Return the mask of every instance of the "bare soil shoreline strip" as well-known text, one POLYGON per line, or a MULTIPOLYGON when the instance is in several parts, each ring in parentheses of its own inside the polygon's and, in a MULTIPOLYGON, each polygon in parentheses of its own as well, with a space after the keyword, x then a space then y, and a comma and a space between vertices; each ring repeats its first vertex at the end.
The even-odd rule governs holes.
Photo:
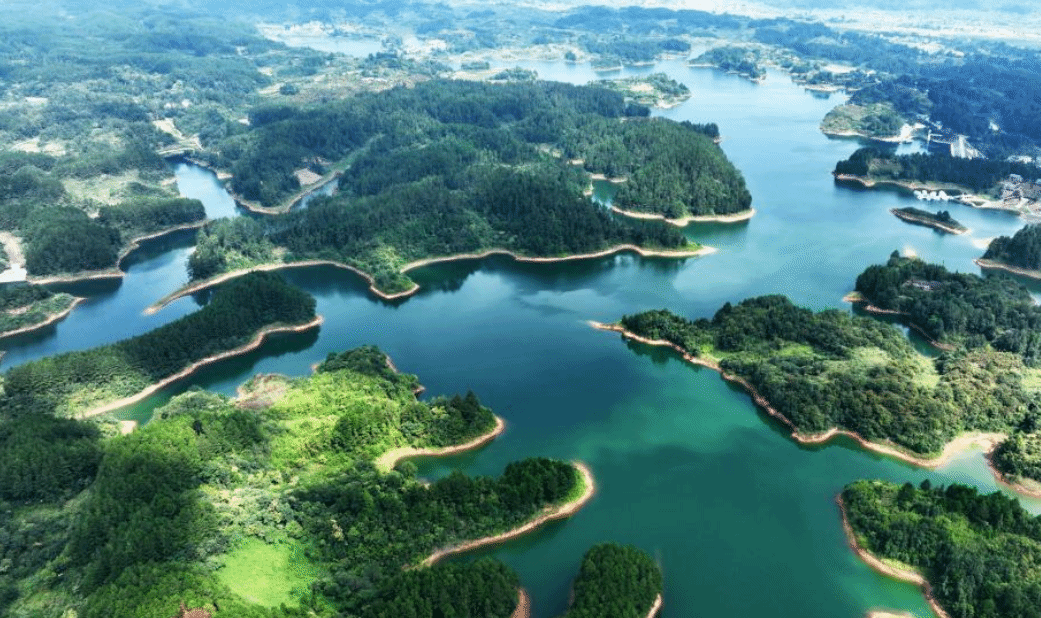
POLYGON ((1006 271, 1018 275, 1034 279, 1041 279, 1041 270, 1032 270, 1014 266, 997 261, 980 258, 974 260, 975 264, 984 269, 993 269, 1006 271))
POLYGON ((663 596, 659 593, 656 597, 652 606, 645 618, 653 618, 657 615, 661 608, 663 604, 663 596))
POLYGON ((502 433, 506 427, 506 423, 501 417, 495 416, 495 426, 488 432, 478 436, 466 443, 444 447, 417 448, 408 446, 391 449, 376 459, 374 463, 377 469, 386 472, 391 470, 402 460, 417 457, 438 457, 456 454, 476 449, 490 442, 502 433))
POLYGON ((524 588, 518 588, 518 603, 510 618, 530 618, 530 609, 531 607, 530 598, 527 592, 524 588))
POLYGON ((848 543, 861 560, 878 573, 896 580, 916 585, 921 589, 934 613, 940 618, 951 618, 940 605, 933 594, 930 584, 922 575, 915 571, 897 568, 884 562, 860 545, 850 524, 842 497, 838 495, 836 500, 841 513, 843 527, 848 543))
POLYGON ((178 372, 154 384, 135 394, 91 409, 77 414, 76 418, 86 418, 110 412, 140 402, 163 388, 177 381, 187 377, 202 367, 233 357, 243 355, 260 347, 269 335, 277 333, 299 333, 318 327, 323 321, 323 317, 319 315, 312 320, 304 324, 292 326, 272 326, 261 329, 255 335, 251 341, 241 346, 197 361, 178 372))
MULTIPOLYGON (((330 266, 350 271, 365 279, 369 286, 369 291, 383 300, 391 301, 406 298, 418 292, 419 286, 414 284, 408 289, 401 292, 389 294, 377 289, 373 275, 340 261, 315 259, 284 263, 265 264, 249 268, 237 270, 186 286, 161 299, 144 310, 146 315, 154 314, 175 300, 255 271, 273 271, 314 266, 330 266)), ((558 257, 532 257, 522 256, 504 249, 491 249, 478 253, 460 254, 416 260, 403 266, 399 272, 405 273, 418 268, 434 264, 457 261, 482 259, 495 255, 505 255, 518 262, 535 263, 551 263, 600 258, 623 252, 632 252, 644 257, 687 258, 707 255, 715 252, 716 248, 704 246, 696 250, 684 251, 650 250, 628 244, 614 246, 598 252, 558 257)))
POLYGON ((45 317, 43 321, 16 329, 0 332, 0 340, 21 334, 29 333, 43 329, 65 318, 74 310, 77 305, 87 299, 80 297, 74 297, 73 300, 67 308, 59 312, 53 313, 45 317))
POLYGON ((693 222, 704 222, 735 223, 749 220, 757 213, 756 209, 752 208, 732 214, 720 215, 690 215, 676 219, 672 219, 660 214, 625 210, 612 205, 611 210, 616 213, 631 218, 647 220, 660 220, 677 227, 683 228, 693 222))
POLYGON ((838 436, 843 436, 854 440, 862 448, 918 466, 926 468, 935 468, 945 465, 954 455, 981 444, 986 452, 991 452, 1007 435, 998 433, 966 432, 947 443, 941 453, 935 457, 929 458, 911 454, 893 445, 871 442, 854 432, 835 428, 816 434, 806 434, 799 431, 792 421, 775 409, 752 385, 742 378, 726 373, 716 362, 692 356, 679 346, 669 341, 648 339, 626 330, 619 325, 590 322, 590 325, 599 330, 618 332, 625 338, 649 345, 667 347, 676 351, 688 362, 715 370, 726 380, 740 385, 749 393, 756 404, 773 417, 781 421, 792 430, 791 437, 801 444, 823 444, 838 436))
POLYGON ((567 518, 571 516, 586 504, 595 494, 596 489, 595 481, 589 468, 581 462, 575 462, 571 464, 581 473, 584 486, 584 492, 573 500, 555 507, 551 507, 541 515, 515 528, 499 534, 470 541, 436 551, 421 562, 421 566, 430 566, 449 556, 474 550, 486 546, 500 543, 523 535, 550 521, 567 518))

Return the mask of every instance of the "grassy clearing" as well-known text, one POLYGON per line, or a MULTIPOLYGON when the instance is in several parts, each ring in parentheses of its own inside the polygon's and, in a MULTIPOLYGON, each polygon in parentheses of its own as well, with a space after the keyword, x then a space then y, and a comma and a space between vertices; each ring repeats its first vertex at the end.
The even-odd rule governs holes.
POLYGON ((224 565, 217 573, 219 579, 234 592, 250 602, 269 607, 277 607, 283 603, 289 606, 297 605, 297 598, 309 589, 310 584, 319 576, 319 570, 307 557, 301 544, 294 541, 281 541, 272 545, 253 537, 245 540, 233 551, 227 554, 224 565))
POLYGON ((1041 368, 1024 367, 1022 371, 1022 386, 1026 391, 1034 393, 1041 392, 1041 368))

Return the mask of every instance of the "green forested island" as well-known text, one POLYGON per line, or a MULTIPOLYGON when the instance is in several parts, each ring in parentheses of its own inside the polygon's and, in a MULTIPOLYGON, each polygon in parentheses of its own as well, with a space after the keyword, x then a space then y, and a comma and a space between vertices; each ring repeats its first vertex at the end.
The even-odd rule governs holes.
POLYGON ((47 409, 62 415, 75 415, 138 393, 183 371, 202 360, 237 349, 258 336, 262 330, 277 327, 295 328, 315 320, 315 301, 308 294, 284 282, 279 276, 268 273, 253 273, 217 289, 207 305, 198 311, 144 334, 102 347, 52 356, 12 368, 4 374, 2 405, 30 410, 47 409))
POLYGON ((649 75, 614 79, 598 80, 590 84, 619 92, 629 100, 642 105, 660 107, 671 107, 679 104, 691 97, 690 89, 685 85, 671 78, 666 73, 654 73, 649 75))
POLYGON ((579 574, 573 585, 574 601, 562 618, 643 618, 649 615, 649 611, 660 602, 663 584, 661 570, 648 555, 635 547, 612 544, 601 544, 590 549, 583 558, 579 574))
POLYGON ((982 259, 996 266, 1007 266, 1026 271, 1041 271, 1041 224, 1028 224, 1017 231, 1012 237, 1000 236, 991 241, 982 259))
POLYGON ((1041 573, 1037 559, 1041 552, 1041 518, 1030 514, 1015 501, 999 493, 980 495, 976 489, 960 485, 933 488, 927 480, 918 488, 908 483, 902 486, 879 481, 859 481, 844 488, 841 497, 845 517, 858 546, 887 561, 887 566, 923 576, 935 601, 953 618, 1035 617, 1041 615, 1041 573))
POLYGON ((960 234, 969 231, 966 227, 951 217, 950 212, 945 210, 932 212, 912 207, 905 207, 890 210, 891 212, 899 218, 914 224, 921 225, 939 230, 943 232, 954 234, 960 234))
POLYGON ((718 68, 725 71, 731 72, 755 81, 762 81, 766 76, 766 69, 760 64, 761 58, 757 50, 749 48, 730 46, 723 46, 710 49, 690 61, 693 66, 706 65, 718 68))
POLYGON ((507 618, 518 603, 516 575, 497 563, 483 562, 401 571, 437 549, 518 526, 548 506, 570 500, 583 491, 583 481, 573 465, 546 459, 530 459, 508 465, 500 478, 469 478, 457 472, 430 485, 419 482, 410 463, 384 474, 371 463, 376 455, 396 446, 445 446, 464 442, 495 427, 495 417, 471 394, 422 402, 415 399, 416 378, 391 371, 386 357, 372 346, 330 356, 310 378, 295 379, 261 375, 243 388, 237 401, 200 391, 185 393, 155 412, 152 422, 130 435, 106 438, 88 422, 56 418, 42 405, 32 409, 10 405, 10 396, 0 401, 0 455, 4 458, 2 494, 0 516, 12 534, 0 549, 0 559, 17 566, 0 572, 0 608, 8 615, 25 617, 41 606, 73 608, 84 618, 118 615, 169 618, 181 603, 231 616, 401 616, 479 615, 507 618), (249 566, 259 560, 286 566, 259 574, 249 566), (38 460, 27 466, 29 452, 38 460))
POLYGON ((42 286, 20 283, 0 285, 0 336, 44 325, 67 313, 77 302, 75 297, 66 293, 56 293, 42 286))
POLYGON ((620 94, 603 89, 544 82, 500 84, 434 81, 408 89, 394 89, 311 110, 282 107, 255 110, 250 119, 254 130, 229 142, 217 164, 233 169, 232 187, 247 199, 273 205, 300 188, 293 170, 307 162, 317 173, 326 171, 325 161, 348 159, 335 197, 316 197, 308 207, 258 222, 219 222, 203 231, 189 265, 194 280, 261 263, 324 260, 339 261, 371 275, 373 288, 387 294, 406 293, 415 287, 402 269, 423 259, 500 250, 527 257, 550 258, 596 253, 622 246, 691 253, 699 248, 661 222, 633 222, 613 217, 584 194, 589 175, 546 151, 562 151, 565 158, 585 158, 588 171, 630 174, 621 203, 674 204, 689 202, 712 213, 747 209, 750 200, 741 177, 704 133, 715 127, 628 118, 626 114, 644 114, 647 108, 630 106, 620 94))
POLYGON ((889 141, 900 138, 901 131, 907 121, 888 103, 872 103, 867 105, 847 104, 838 106, 827 113, 821 123, 821 131, 828 135, 844 137, 858 136, 883 141, 889 141))
POLYGON ((898 329, 866 317, 856 317, 834 309, 816 313, 796 306, 783 296, 765 296, 722 307, 713 318, 691 321, 661 309, 623 317, 618 328, 647 340, 669 342, 698 361, 739 379, 752 391, 758 401, 790 424, 800 439, 814 441, 834 428, 850 431, 870 442, 888 443, 917 454, 935 454, 961 432, 980 431, 1011 433, 1029 428, 1038 421, 1038 374, 1017 355, 984 349, 958 349, 933 360, 920 356, 898 329))

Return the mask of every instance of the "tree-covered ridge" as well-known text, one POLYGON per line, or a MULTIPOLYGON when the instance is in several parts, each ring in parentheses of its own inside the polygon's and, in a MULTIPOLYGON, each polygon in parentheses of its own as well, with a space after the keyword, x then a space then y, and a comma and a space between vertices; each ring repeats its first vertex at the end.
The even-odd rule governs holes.
MULTIPOLYGON (((20 236, 25 246, 26 269, 30 275, 51 275, 103 269, 115 267, 119 255, 132 238, 187 224, 202 222, 206 212, 200 201, 172 197, 161 190, 135 183, 136 190, 116 204, 100 206, 68 192, 63 183, 75 174, 69 169, 72 159, 13 152, 0 154, 0 226, 20 236)), ((159 168, 168 172, 165 162, 158 160, 159 168)))
MULTIPOLYGON (((279 617, 383 616, 415 603, 420 615, 443 615, 510 616, 517 602, 517 576, 498 563, 438 567, 402 573, 402 567, 416 564, 436 549, 513 528, 581 489, 578 472, 572 465, 547 459, 530 459, 508 465, 500 478, 466 477, 457 472, 431 484, 421 483, 408 462, 389 474, 380 473, 372 464, 373 455, 400 443, 415 446, 457 444, 486 432, 495 419, 473 394, 420 402, 413 393, 416 377, 394 373, 382 352, 371 346, 329 356, 312 377, 286 380, 286 392, 264 405, 248 396, 238 401, 197 390, 182 394, 155 412, 152 421, 134 433, 102 441, 81 422, 55 419, 45 411, 15 412, 0 423, 0 458, 41 454, 34 471, 23 465, 4 468, 4 500, 67 498, 91 486, 66 506, 67 516, 44 529, 44 544, 20 533, 32 511, 20 511, 8 524, 19 533, 0 549, 19 568, 0 571, 0 607, 13 616, 28 616, 38 594, 54 596, 86 618, 116 615, 168 618, 182 601, 220 616, 279 617), (281 607, 261 607, 245 598, 241 582, 223 578, 219 567, 243 548, 243 538, 302 548, 313 567, 309 588, 292 592, 281 607), (45 591, 25 585, 31 577, 49 578, 45 591), (48 474, 49 491, 24 490, 48 474)), ((11 518, 8 510, 0 509, 0 518, 11 518)))
POLYGON ((271 273, 253 273, 218 289, 205 307, 196 312, 147 333, 112 344, 84 351, 71 352, 35 361, 10 369, 4 376, 4 405, 52 409, 63 415, 82 412, 102 403, 133 395, 153 384, 171 376, 204 358, 236 348, 249 341, 262 328, 278 324, 300 325, 315 317, 315 300, 271 273))
POLYGON ((517 606, 519 580, 516 574, 502 563, 489 559, 482 559, 470 564, 442 563, 426 569, 407 570, 391 578, 379 591, 378 595, 363 608, 360 615, 364 618, 399 618, 403 616, 418 618, 436 618, 442 616, 457 616, 461 618, 509 618, 517 606))
MULTIPOLYGON (((300 188, 295 171, 306 166, 322 172, 325 162, 340 162, 375 138, 391 141, 396 147, 420 146, 439 136, 459 133, 482 149, 497 151, 496 145, 505 140, 539 144, 560 142, 568 129, 584 119, 600 117, 613 118, 649 113, 645 107, 627 104, 621 94, 600 88, 551 82, 532 82, 496 84, 472 82, 435 80, 407 88, 395 88, 377 93, 362 94, 308 110, 289 106, 266 106, 250 112, 251 132, 230 138, 222 146, 216 163, 234 174, 230 187, 240 196, 272 207, 300 188)), ((504 159, 512 163, 533 160, 530 145, 517 160, 504 159)), ((499 154, 492 160, 504 160, 499 154)))
POLYGON ((605 120, 585 127, 578 131, 565 149, 565 154, 583 161, 586 171, 627 178, 614 198, 614 204, 622 209, 660 214, 675 219, 687 216, 720 215, 749 210, 751 198, 742 175, 734 168, 722 150, 701 126, 657 119, 617 123, 605 120))
POLYGON ((992 240, 982 259, 995 261, 1008 265, 1029 270, 1041 270, 1041 224, 1029 224, 1016 231, 1012 237, 1000 236, 992 240))
POLYGON ((857 277, 856 288, 870 303, 884 310, 899 312, 901 318, 935 341, 977 348, 984 346, 1021 355, 1027 364, 1033 366, 1041 362, 1041 312, 1024 286, 1011 278, 999 275, 983 277, 973 274, 949 272, 944 266, 928 263, 916 258, 904 258, 894 255, 883 265, 872 265, 857 277))
POLYGON ((634 189, 645 186, 652 171, 669 176, 665 180, 682 195, 694 195, 703 208, 724 208, 720 195, 735 183, 747 195, 741 178, 704 133, 718 131, 713 125, 676 124, 670 121, 618 122, 626 113, 646 113, 646 108, 630 106, 621 95, 604 89, 553 83, 496 84, 440 81, 358 97, 306 111, 288 106, 260 108, 251 113, 252 132, 226 144, 221 163, 234 169, 233 189, 246 198, 274 205, 300 187, 294 172, 302 166, 324 174, 331 162, 349 159, 336 196, 315 198, 307 208, 267 220, 264 231, 251 224, 224 224, 207 230, 190 265, 194 276, 208 276, 261 260, 283 247, 285 260, 332 259, 372 274, 377 290, 394 293, 408 291, 414 285, 400 270, 413 260, 500 249, 531 257, 556 257, 602 251, 617 245, 686 250, 694 247, 679 232, 658 222, 635 223, 613 217, 584 194, 589 176, 550 152, 575 153, 622 135, 630 135, 635 154, 622 151, 622 164, 634 168, 634 189), (675 142, 671 151, 659 156, 665 142, 675 142))
POLYGON ((859 544, 878 557, 899 561, 919 571, 931 585, 931 591, 941 606, 954 618, 1030 618, 1041 616, 1041 519, 1030 514, 1015 501, 998 493, 979 495, 976 489, 959 485, 932 488, 926 480, 919 489, 908 483, 902 486, 878 481, 859 481, 846 487, 841 494, 847 520, 859 544))
POLYGON ((952 157, 946 154, 927 154, 919 153, 898 155, 873 148, 865 147, 857 150, 847 159, 837 163, 834 173, 840 175, 851 175, 871 180, 902 181, 921 183, 947 183, 962 187, 974 193, 1000 193, 1000 183, 1008 178, 1010 174, 1017 174, 1028 179, 1041 178, 1041 168, 1017 162, 987 159, 971 159, 952 157))
POLYGON ((608 543, 594 546, 585 555, 573 587, 574 601, 562 618, 645 618, 663 588, 663 578, 658 565, 644 552, 634 547, 608 543))
POLYGON ((932 362, 918 354, 902 334, 892 326, 836 310, 814 312, 797 307, 781 295, 749 299, 733 306, 727 304, 711 319, 691 321, 666 311, 652 311, 622 318, 621 326, 639 336, 670 341, 693 355, 718 363, 724 372, 743 379, 800 433, 820 433, 836 427, 857 433, 868 441, 889 442, 917 453, 935 453, 960 432, 978 430, 1013 432, 1036 416, 1036 396, 1024 387, 1024 379, 1034 381, 1034 373, 1016 355, 983 350, 955 351, 932 362))

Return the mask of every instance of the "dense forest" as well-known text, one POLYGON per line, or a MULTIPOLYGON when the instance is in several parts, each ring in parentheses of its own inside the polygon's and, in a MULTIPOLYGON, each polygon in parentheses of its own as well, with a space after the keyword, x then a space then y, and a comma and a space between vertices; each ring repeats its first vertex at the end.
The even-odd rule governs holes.
POLYGON ((635 547, 612 544, 601 544, 589 549, 583 558, 579 574, 573 585, 574 601, 562 618, 643 618, 647 615, 657 596, 662 594, 663 585, 661 572, 650 556, 635 547))
POLYGON ((904 258, 894 255, 883 265, 872 265, 857 277, 856 288, 870 303, 884 310, 899 312, 902 320, 912 325, 934 341, 977 348, 989 345, 995 349, 1020 355, 1029 366, 1036 366, 1041 360, 1041 308, 1036 306, 1028 290, 1012 278, 998 274, 983 277, 968 273, 952 273, 942 266, 928 263, 916 258, 904 258))
POLYGON ((67 192, 63 184, 69 173, 56 158, 45 155, 31 155, 19 153, 0 153, 0 170, 7 171, 0 183, 0 221, 4 228, 17 234, 25 244, 26 269, 30 275, 50 275, 113 268, 120 253, 130 239, 181 225, 200 222, 206 217, 203 205, 197 200, 174 198, 139 184, 137 193, 116 204, 98 206, 67 192))
POLYGON ((88 350, 65 353, 14 367, 4 375, 3 405, 32 409, 44 408, 64 415, 85 411, 97 405, 132 395, 204 358, 241 346, 252 338, 262 328, 277 324, 301 324, 315 318, 315 300, 304 292, 284 282, 279 276, 269 273, 253 273, 218 288, 207 305, 198 311, 144 334, 112 344, 88 350))
POLYGON ((916 453, 935 453, 960 432, 975 430, 1012 432, 1026 427, 1036 415, 1038 397, 1023 385, 1035 375, 1017 355, 980 349, 953 351, 933 361, 919 355, 898 329, 869 318, 856 317, 834 309, 816 313, 796 306, 782 296, 765 296, 725 305, 710 319, 688 320, 663 310, 622 317, 621 326, 642 337, 667 340, 708 361, 717 360, 723 371, 744 379, 800 432, 814 434, 836 427, 856 432, 868 440, 893 443, 916 453))
POLYGON ((625 178, 614 199, 614 204, 622 209, 661 214, 674 219, 690 215, 723 215, 748 210, 752 199, 745 185, 744 179, 728 160, 722 150, 701 126, 658 119, 638 122, 632 121, 620 125, 606 119, 584 129, 569 139, 564 151, 569 158, 581 159, 587 171, 625 178))
POLYGON ((415 477, 415 466, 406 462, 387 474, 377 471, 371 459, 394 446, 443 446, 467 441, 494 426, 494 418, 472 393, 422 402, 414 397, 417 377, 395 373, 380 350, 367 347, 329 356, 308 379, 257 376, 236 400, 198 390, 182 394, 155 412, 151 422, 129 435, 102 439, 96 425, 54 417, 43 408, 30 412, 0 400, 1 500, 37 507, 0 510, 5 532, 0 557, 15 568, 0 570, 0 610, 11 616, 28 616, 44 597, 87 618, 117 615, 169 618, 181 602, 222 615, 273 618, 300 616, 510 616, 517 603, 517 574, 489 560, 402 571, 436 549, 517 526, 550 504, 566 500, 582 490, 579 474, 572 465, 547 459, 530 459, 509 464, 498 478, 451 475, 427 485, 415 477), (227 564, 251 556, 257 540, 267 553, 301 552, 308 575, 278 603, 260 606, 243 595, 254 583, 229 572, 227 564), (48 507, 78 495, 62 509, 48 507))
POLYGON ((999 236, 991 241, 982 259, 995 261, 1012 266, 1029 270, 1041 270, 1041 225, 1035 224, 1029 224, 1017 230, 1013 237, 999 236))
POLYGON ((723 46, 710 49, 690 61, 694 64, 707 64, 728 72, 733 72, 753 80, 760 80, 766 78, 766 70, 759 64, 760 56, 754 49, 731 46, 723 46))
POLYGON ((874 180, 948 183, 964 187, 974 193, 993 193, 1011 173, 1030 179, 1041 177, 1041 168, 1017 162, 987 159, 968 159, 952 157, 946 154, 916 154, 897 155, 873 148, 859 148, 847 159, 836 163, 835 174, 856 176, 874 180))
MULTIPOLYGON (((712 212, 746 209, 750 200, 741 177, 705 133, 719 130, 713 125, 678 124, 670 121, 619 122, 631 109, 620 94, 603 89, 544 82, 496 85, 464 82, 428 82, 411 89, 395 89, 308 111, 280 107, 255 110, 250 119, 255 130, 237 152, 233 187, 247 197, 272 204, 299 187, 293 169, 314 157, 336 161, 352 153, 334 197, 316 197, 308 207, 266 220, 263 225, 243 222, 213 224, 199 235, 199 248, 188 263, 195 279, 269 260, 278 253, 284 260, 329 259, 345 262, 373 275, 378 290, 401 293, 413 285, 400 268, 419 259, 499 248, 529 256, 552 257, 599 251, 620 244, 683 250, 695 248, 676 230, 659 222, 632 222, 612 216, 584 194, 590 180, 582 170, 546 153, 546 142, 570 155, 592 153, 590 160, 608 161, 609 143, 618 138, 618 164, 633 176, 626 194, 645 195, 656 192, 676 208, 712 212), (270 201, 249 187, 262 181, 270 201)), ((325 164, 310 163, 322 173, 325 164)))
POLYGON ((66 293, 56 293, 42 286, 22 283, 15 283, 0 286, 0 337, 5 333, 39 324, 47 320, 52 316, 67 310, 75 301, 74 297, 66 293))
POLYGON ((841 494, 847 518, 859 544, 879 557, 900 562, 920 572, 931 585, 932 594, 952 618, 1035 618, 1041 615, 1041 570, 1037 565, 1041 553, 1041 519, 1030 514, 1015 501, 998 492, 981 496, 976 489, 960 485, 933 487, 925 480, 918 489, 909 483, 902 486, 878 481, 859 481, 846 487, 841 494))

